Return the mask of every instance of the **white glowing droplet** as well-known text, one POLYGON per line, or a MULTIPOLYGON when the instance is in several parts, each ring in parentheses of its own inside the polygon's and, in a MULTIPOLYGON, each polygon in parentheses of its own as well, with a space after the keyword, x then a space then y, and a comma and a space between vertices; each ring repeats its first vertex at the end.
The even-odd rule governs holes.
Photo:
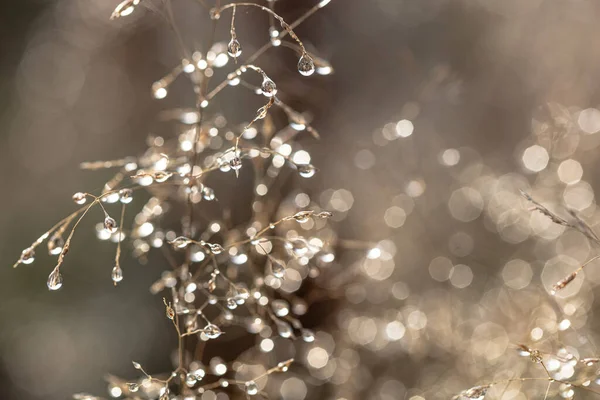
POLYGON ((104 229, 110 233, 115 233, 117 230, 117 224, 115 220, 111 217, 107 215, 104 221, 104 229))
POLYGON ((267 97, 271 97, 275 96, 277 92, 277 88, 275 82, 272 81, 272 80, 265 76, 261 85, 261 91, 263 95, 267 97))
POLYGON ((557 172, 560 180, 564 183, 569 184, 573 184, 577 183, 581 180, 583 173, 583 169, 581 165, 578 161, 571 159, 567 159, 562 162, 559 166, 557 172))
POLYGON ((578 118, 578 124, 581 129, 586 133, 591 134, 597 133, 600 129, 600 110, 593 108, 588 108, 580 112, 578 118))
POLYGON ((232 310, 237 308, 238 305, 234 298, 229 298, 226 300, 227 306, 228 308, 232 310))
POLYGON ((295 152, 292 157, 292 161, 296 164, 301 165, 305 164, 309 164, 311 160, 311 157, 309 153, 303 150, 298 150, 300 151, 295 152))
POLYGON ((21 256, 19 260, 20 263, 25 264, 30 264, 34 262, 35 257, 35 253, 34 248, 30 247, 28 248, 23 250, 21 256))
POLYGON ((533 172, 539 172, 543 170, 547 167, 549 160, 549 155, 547 151, 544 147, 537 145, 533 145, 526 149, 523 154, 522 159, 524 166, 529 170, 533 172))
POLYGON ((189 373, 186 375, 185 382, 188 387, 193 387, 197 382, 196 376, 194 374, 190 373, 189 373))
POLYGON ((192 63, 187 60, 183 60, 182 62, 183 66, 183 71, 188 74, 190 74, 195 71, 196 67, 195 67, 194 63, 192 63))
POLYGON ((308 76, 312 75, 315 71, 315 65, 313 60, 308 53, 303 53, 299 60, 298 65, 298 72, 304 76, 308 76))
POLYGON ((307 329, 303 329, 301 330, 302 338, 303 340, 308 343, 314 342, 315 338, 315 336, 313 332, 311 330, 307 329))
POLYGON ((111 15, 110 20, 114 19, 132 14, 134 10, 136 5, 138 5, 140 0, 124 0, 116 7, 111 15))
POLYGON ((460 153, 458 150, 454 149, 445 149, 440 156, 440 160, 443 165, 448 166, 455 166, 460 160, 460 153))
POLYGON ((80 205, 85 204, 85 203, 87 199, 85 194, 81 192, 76 192, 72 197, 73 201, 77 204, 80 205))
POLYGON ((115 265, 112 271, 111 277, 113 282, 116 284, 122 281, 123 279, 123 272, 120 266, 119 265, 115 265))
POLYGON ((331 0, 322 0, 318 5, 319 9, 320 8, 324 7, 329 4, 331 0))
POLYGON ((51 273, 48 278, 47 285, 49 290, 55 291, 60 289, 62 287, 63 283, 63 279, 59 269, 55 268, 51 273))
POLYGON ((253 396, 259 393, 259 389, 257 385, 256 382, 252 381, 249 381, 245 383, 245 390, 248 395, 253 396))
POLYGON ((159 87, 161 88, 156 88, 153 92, 154 97, 157 99, 165 99, 168 93, 167 89, 163 87, 159 87))
POLYGON ((109 392, 110 396, 114 398, 118 398, 121 397, 122 393, 123 393, 121 388, 119 386, 111 385, 109 388, 109 392))
POLYGON ((261 341, 260 346, 261 351, 267 353, 273 350, 274 348, 274 343, 271 339, 267 338, 261 341))
POLYGON ((203 198, 208 201, 211 201, 215 199, 215 194, 213 189, 212 188, 204 187, 203 190, 203 198))
POLYGON ((377 247, 373 247, 375 248, 371 248, 367 253, 367 258, 372 259, 376 259, 380 257, 382 253, 381 254, 381 249, 377 247))
POLYGON ((404 119, 399 121, 396 125, 396 132, 397 136, 404 138, 411 136, 414 130, 414 126, 412 122, 408 120, 404 119))
POLYGON ((275 314, 279 317, 283 317, 289 314, 289 304, 287 301, 280 299, 275 299, 271 304, 271 306, 275 314))
POLYGON ((240 56, 242 53, 242 49, 241 45, 237 39, 233 38, 232 38, 227 47, 228 54, 232 57, 236 58, 240 56))
POLYGON ((284 338, 289 338, 292 336, 293 332, 292 328, 290 324, 284 321, 277 319, 274 321, 279 335, 280 336, 284 338))

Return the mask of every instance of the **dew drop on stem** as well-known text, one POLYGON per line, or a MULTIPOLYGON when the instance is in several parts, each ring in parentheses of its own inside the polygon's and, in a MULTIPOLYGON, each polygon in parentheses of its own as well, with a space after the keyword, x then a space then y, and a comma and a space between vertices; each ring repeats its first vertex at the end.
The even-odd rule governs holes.
POLYGON ((85 204, 87 199, 85 194, 81 192, 76 192, 72 197, 73 200, 76 204, 81 205, 85 204))
POLYGON ((283 278, 285 274, 285 267, 282 261, 272 258, 270 258, 271 266, 271 271, 274 276, 279 279, 283 278))
POLYGON ((284 338, 289 338, 292 336, 293 332, 292 328, 290 324, 284 321, 277 319, 274 321, 279 335, 280 336, 284 338))
POLYGON ((248 395, 253 396, 257 394, 259 390, 257 385, 256 382, 252 381, 249 381, 245 383, 245 390, 248 395))
POLYGON ((304 178, 310 178, 315 175, 316 169, 315 167, 310 164, 302 164, 297 166, 299 175, 304 178))
POLYGON ((312 57, 305 52, 306 53, 303 53, 299 60, 298 65, 298 72, 304 76, 308 76, 312 75, 315 71, 315 66, 312 57))
POLYGON ((49 290, 55 291, 60 289, 62 287, 63 283, 63 279, 59 269, 55 268, 51 273, 48 278, 47 285, 49 290))
POLYGON ((210 339, 217 339, 222 333, 221 329, 216 325, 214 324, 209 324, 204 327, 203 331, 206 336, 210 339))
POLYGON ((48 251, 50 255, 56 255, 60 254, 64 246, 65 242, 61 234, 55 233, 50 238, 47 244, 48 247, 48 251))
POLYGON ((111 277, 113 282, 116 284, 122 281, 123 279, 123 273, 122 269, 119 265, 115 265, 112 271, 111 277))
POLYGON ((104 223, 104 229, 110 233, 115 233, 117 230, 117 224, 115 220, 111 217, 107 215, 105 218, 104 223))
POLYGON ((275 82, 273 81, 269 78, 265 76, 261 85, 261 91, 263 95, 270 98, 271 97, 275 96, 277 92, 277 88, 275 82))
POLYGON ((19 260, 20 263, 25 264, 30 264, 34 262, 35 257, 35 253, 34 248, 30 247, 23 250, 21 256, 19 260))
POLYGON ((228 54, 232 57, 237 58, 242 54, 242 48, 240 43, 236 38, 232 38, 227 47, 228 54))
POLYGON ((133 199, 133 192, 130 188, 126 188, 119 191, 119 199, 122 204, 130 204, 133 199))

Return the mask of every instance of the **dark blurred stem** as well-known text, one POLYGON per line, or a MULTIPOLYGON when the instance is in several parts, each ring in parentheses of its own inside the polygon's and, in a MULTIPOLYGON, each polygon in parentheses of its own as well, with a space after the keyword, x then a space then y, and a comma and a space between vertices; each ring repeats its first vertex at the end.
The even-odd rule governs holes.
POLYGON ((165 0, 165 6, 167 14, 171 27, 175 34, 183 56, 191 62, 191 56, 188 51, 183 40, 180 32, 176 24, 171 4, 171 0, 165 0))
MULTIPOLYGON (((202 124, 204 119, 204 113, 201 109, 201 101, 197 101, 197 112, 199 116, 198 122, 196 127, 193 148, 193 154, 192 158, 191 171, 190 175, 193 175, 194 171, 194 167, 198 161, 198 145, 201 135, 202 124)), ((188 234, 189 238, 193 232, 194 212, 194 207, 190 193, 188 197, 188 208, 189 212, 188 227, 189 232, 188 234)), ((206 54, 214 44, 218 20, 214 19, 212 22, 211 34, 205 52, 206 54)), ((203 98, 206 92, 208 86, 209 78, 205 75, 200 88, 200 92, 198 95, 198 99, 203 98)), ((195 358, 201 361, 203 356, 204 348, 203 342, 200 342, 197 346, 195 352, 195 358)), ((191 265, 191 249, 189 246, 186 252, 186 264, 191 265)), ((220 7, 220 0, 217 0, 215 5, 216 9, 220 7)))

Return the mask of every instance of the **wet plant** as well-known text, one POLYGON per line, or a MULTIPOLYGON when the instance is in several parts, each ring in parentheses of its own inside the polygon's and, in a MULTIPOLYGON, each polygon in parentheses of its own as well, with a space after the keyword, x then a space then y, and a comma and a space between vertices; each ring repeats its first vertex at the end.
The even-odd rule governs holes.
MULTIPOLYGON (((115 8, 110 19, 120 19, 144 8, 153 9, 168 20, 176 34, 182 55, 181 63, 151 85, 152 95, 159 100, 168 96, 173 82, 181 76, 188 75, 197 103, 192 107, 165 111, 161 117, 178 125, 171 137, 149 136, 148 147, 141 155, 114 160, 81 163, 82 169, 115 171, 100 193, 77 192, 71 198, 79 208, 60 220, 23 251, 14 266, 31 263, 45 242, 48 253, 58 258, 46 281, 49 291, 68 290, 68 254, 77 241, 81 221, 101 215, 96 225, 97 238, 115 243, 115 255, 105 274, 116 287, 126 278, 129 267, 122 264, 122 252, 129 251, 141 264, 153 257, 165 257, 170 265, 149 289, 163 298, 166 318, 171 321, 178 340, 176 363, 171 371, 149 374, 139 362, 132 363, 139 376, 132 380, 109 376, 109 394, 113 397, 129 399, 195 399, 210 391, 245 398, 267 398, 272 389, 268 384, 270 375, 288 371, 295 359, 283 358, 269 365, 278 354, 273 339, 278 338, 312 343, 317 336, 300 321, 314 300, 325 295, 325 288, 311 299, 295 294, 306 280, 318 279, 322 270, 335 269, 336 252, 344 248, 367 250, 370 245, 341 241, 330 223, 332 214, 299 189, 292 190, 289 196, 282 195, 282 183, 289 180, 288 171, 295 171, 301 179, 313 177, 318 170, 311 164, 310 155, 293 140, 305 132, 316 138, 320 137, 307 115, 281 101, 284 95, 258 58, 271 47, 291 48, 299 54, 296 68, 302 79, 314 74, 327 75, 333 72, 331 64, 308 51, 293 29, 330 2, 322 0, 295 21, 289 23, 276 12, 273 0, 266 6, 248 2, 210 5, 203 0, 197 2, 210 17, 212 36, 204 52, 188 49, 183 43, 169 0, 158 6, 147 0, 125 0, 115 8), (228 363, 218 358, 204 360, 204 347, 224 336, 230 326, 240 326, 256 337, 262 354, 271 353, 274 357, 228 363), (228 87, 251 91, 263 100, 248 123, 233 124, 220 110, 214 97, 228 87), (266 13, 269 17, 269 42, 244 60, 243 41, 236 31, 236 24, 240 24, 240 11, 249 9, 266 13), (245 221, 236 221, 211 182, 235 173, 234 186, 251 179, 253 191, 246 201, 251 216, 245 221), (222 42, 214 39, 217 25, 230 14, 230 39, 222 42), (216 70, 226 68, 231 57, 237 65, 222 82, 213 86, 210 81, 216 70), (280 128, 276 127, 272 113, 279 113, 289 121, 280 128), (133 209, 136 196, 145 201, 142 207, 133 209), (252 83, 251 74, 259 75, 261 84, 252 83), (174 219, 180 228, 167 228, 174 219)), ((88 400, 100 398, 80 392, 74 398, 88 400)))

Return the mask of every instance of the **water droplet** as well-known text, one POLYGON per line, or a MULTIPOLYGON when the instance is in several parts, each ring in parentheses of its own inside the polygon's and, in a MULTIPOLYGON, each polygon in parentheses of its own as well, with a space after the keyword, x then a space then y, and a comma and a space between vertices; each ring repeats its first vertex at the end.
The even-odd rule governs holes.
POLYGON ((55 291, 61 288, 63 284, 63 279, 59 269, 55 268, 51 273, 48 278, 47 285, 49 290, 55 291))
POLYGON ((198 381, 202 380, 205 377, 206 373, 204 370, 204 369, 199 368, 192 372, 196 378, 197 382, 198 381))
POLYGON ((315 175, 316 169, 313 165, 309 164, 300 164, 302 165, 297 165, 297 168, 300 176, 304 178, 310 178, 315 175))
POLYGON ((452 399, 462 400, 466 399, 479 400, 483 400, 490 386, 488 385, 481 386, 476 386, 462 392, 457 396, 452 399))
POLYGON ((307 329, 303 329, 301 330, 302 338, 305 342, 310 343, 314 341, 315 339, 314 333, 311 330, 307 329))
POLYGON ((111 278, 112 276, 112 281, 116 284, 122 281, 123 279, 123 272, 120 266, 119 265, 115 265, 112 271, 111 278))
POLYGON ((196 376, 191 373, 189 373, 186 375, 185 382, 188 387, 193 387, 197 382, 196 376))
POLYGON ((242 162, 240 158, 236 154, 236 156, 232 158, 229 162, 230 167, 236 172, 236 177, 239 173, 239 169, 240 170, 242 166, 242 162))
POLYGON ((115 233, 117 230, 117 224, 115 220, 111 217, 107 215, 105 218, 104 223, 104 229, 110 233, 115 233))
POLYGON ((285 266, 282 261, 278 260, 274 258, 270 258, 271 266, 271 271, 273 275, 277 278, 281 279, 284 277, 285 273, 285 266))
POLYGON ((85 203, 87 199, 85 194, 81 192, 76 192, 72 197, 73 200, 76 204, 81 205, 85 204, 85 203))
POLYGON ((139 389, 139 384, 135 383, 127 383, 128 390, 133 393, 137 392, 139 389))
POLYGON ((322 211, 318 213, 315 216, 319 218, 331 218, 333 215, 333 213, 329 211, 322 211))
POLYGON ((236 58, 240 56, 242 53, 242 49, 241 45, 237 39, 236 38, 232 38, 227 47, 228 54, 232 57, 236 58))
POLYGON ((259 389, 257 385, 256 382, 252 381, 249 381, 245 383, 245 390, 248 395, 253 396, 259 393, 259 389))
POLYGON ((210 11, 210 16, 212 20, 216 20, 220 19, 220 15, 221 17, 219 10, 216 8, 212 8, 210 11))
POLYGON ((168 90, 167 90, 165 82, 164 83, 161 79, 160 81, 154 82, 152 86, 152 91, 154 98, 159 99, 164 99, 168 94, 168 90))
POLYGON ((215 199, 215 194, 213 189, 208 187, 204 187, 202 190, 204 199, 208 201, 211 201, 215 199))
POLYGON ((160 183, 164 182, 169 179, 172 175, 173 174, 162 171, 156 171, 155 173, 154 171, 153 177, 155 181, 160 183))
POLYGON ((308 245, 304 240, 300 239, 296 239, 291 242, 291 254, 297 258, 302 257, 308 253, 309 249, 308 245))
POLYGON ((279 299, 272 301, 271 306, 275 314, 279 317, 283 317, 289 314, 289 304, 287 301, 280 299, 279 299))
POLYGON ((222 333, 221 329, 216 325, 212 324, 209 324, 205 326, 203 331, 206 336, 210 339, 217 339, 222 333))
POLYGON ((215 255, 221 254, 224 250, 224 248, 219 244, 217 244, 209 243, 208 246, 211 252, 215 255))
POLYGON ((48 248, 48 251, 50 255, 56 255, 60 254, 63 248, 65 242, 61 234, 55 233, 50 238, 47 244, 48 248))
POLYGON ((293 359, 290 359, 290 360, 279 362, 277 366, 280 371, 283 372, 287 372, 289 368, 293 361, 293 359))
POLYGON ((237 308, 238 304, 237 303, 233 297, 231 297, 227 299, 227 307, 232 310, 236 308, 237 308))
POLYGON ((19 260, 20 263, 25 264, 30 264, 34 262, 35 257, 35 253, 34 248, 30 247, 23 250, 19 260))
POLYGON ((110 20, 129 15, 134 11, 135 7, 139 2, 139 0, 125 0, 118 4, 111 15, 110 20))
POLYGON ((132 363, 135 369, 140 370, 142 369, 140 368, 142 368, 140 364, 134 361, 132 361, 132 363))
POLYGON ((311 211, 301 211, 293 215, 293 217, 297 222, 302 223, 308 222, 308 221, 313 214, 313 212, 311 211))
POLYGON ((313 59, 307 54, 309 53, 303 53, 298 63, 298 72, 304 76, 308 76, 312 75, 315 71, 315 67, 313 59))
POLYGON ((191 242, 191 240, 185 237, 181 236, 179 236, 171 242, 170 242, 174 248, 182 249, 187 247, 191 242))
POLYGON ((293 332, 292 328, 290 324, 284 321, 277 319, 274 321, 279 335, 284 338, 289 338, 292 336, 293 332))
POLYGON ((133 200, 132 196, 133 192, 130 188, 126 188, 119 191, 119 198, 121 203, 124 204, 129 204, 133 200))
POLYGON ((242 304, 248 299, 249 299, 250 295, 249 290, 244 287, 242 287, 237 289, 238 292, 236 296, 236 302, 241 305, 242 304))
POLYGON ((262 83, 261 86, 261 91, 263 95, 267 97, 271 97, 275 96, 277 92, 277 88, 275 83, 271 79, 266 76, 265 75, 262 83))

